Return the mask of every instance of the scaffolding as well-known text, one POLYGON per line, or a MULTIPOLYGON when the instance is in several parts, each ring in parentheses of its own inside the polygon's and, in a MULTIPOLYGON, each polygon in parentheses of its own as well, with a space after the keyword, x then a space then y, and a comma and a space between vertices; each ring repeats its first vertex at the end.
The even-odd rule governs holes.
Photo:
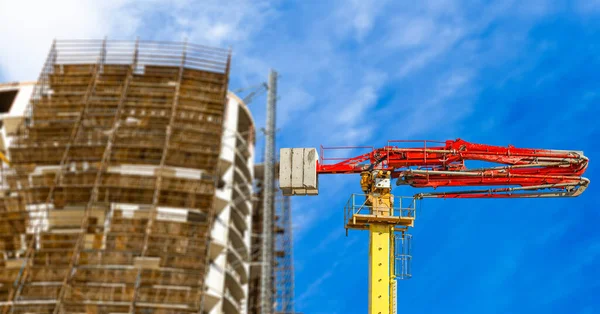
POLYGON ((263 210, 263 206, 264 188, 262 182, 262 176, 259 171, 255 171, 257 175, 255 186, 252 219, 252 234, 250 248, 250 274, 248 300, 248 314, 261 314, 261 306, 260 302, 261 298, 261 292, 262 252, 263 248, 262 243, 263 226, 262 224, 264 211, 263 210))
POLYGON ((282 195, 280 190, 276 195, 275 237, 275 260, 274 264, 275 294, 275 314, 295 314, 294 303, 294 278, 293 255, 293 236, 290 197, 282 195))
POLYGON ((13 168, 3 172, 0 208, 0 243, 3 255, 0 264, 0 289, 2 313, 198 313, 202 310, 209 256, 209 233, 215 213, 213 208, 222 131, 222 125, 229 74, 230 51, 183 43, 136 41, 85 40, 81 41, 54 41, 21 125, 17 130, 9 151, 13 168))
POLYGON ((248 314, 289 314, 294 313, 294 286, 292 224, 290 198, 282 195, 281 191, 277 188, 275 173, 278 173, 278 164, 275 152, 276 132, 277 83, 278 73, 272 69, 269 74, 269 80, 265 87, 268 91, 266 116, 264 163, 257 168, 256 175, 255 196, 252 230, 254 236, 251 242, 251 263, 248 310, 248 314))
MULTIPOLYGON (((296 314, 294 307, 294 283, 292 221, 290 198, 282 195, 281 191, 277 189, 273 191, 275 209, 271 218, 273 229, 273 244, 271 251, 272 258, 269 262, 272 266, 272 271, 269 276, 271 280, 270 292, 273 297, 270 310, 277 314, 296 314)), ((258 177, 255 194, 252 230, 254 236, 251 242, 251 266, 249 286, 249 293, 248 314, 263 314, 261 303, 262 297, 261 293, 262 273, 262 252, 264 248, 261 237, 263 233, 263 206, 264 188, 262 177, 258 177)))

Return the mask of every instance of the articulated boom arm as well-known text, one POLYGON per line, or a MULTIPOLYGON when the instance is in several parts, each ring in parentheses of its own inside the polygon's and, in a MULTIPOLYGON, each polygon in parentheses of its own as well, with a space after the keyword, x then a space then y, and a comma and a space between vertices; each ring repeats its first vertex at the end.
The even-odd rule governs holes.
POLYGON ((421 193, 416 196, 424 197, 474 198, 493 197, 556 197, 579 196, 586 188, 590 181, 582 176, 588 166, 588 158, 579 151, 554 150, 505 147, 471 143, 458 139, 432 144, 428 141, 419 141, 424 146, 407 148, 389 145, 394 142, 390 141, 388 145, 358 156, 340 161, 339 158, 324 159, 324 150, 333 148, 323 148, 321 152, 322 157, 317 164, 317 174, 348 174, 376 170, 391 171, 391 177, 397 179, 397 185, 409 185, 415 187, 444 187, 493 186, 497 188, 427 193, 421 193), (464 161, 490 162, 490 166, 468 169, 464 161))

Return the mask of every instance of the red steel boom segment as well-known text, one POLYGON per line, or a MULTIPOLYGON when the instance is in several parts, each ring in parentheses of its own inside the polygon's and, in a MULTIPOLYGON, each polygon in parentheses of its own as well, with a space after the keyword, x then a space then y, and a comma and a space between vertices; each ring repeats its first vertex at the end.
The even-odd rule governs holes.
POLYGON ((429 197, 469 198, 544 197, 556 197, 577 196, 584 192, 590 181, 582 176, 587 167, 589 159, 579 151, 554 150, 506 147, 472 143, 459 139, 444 142, 424 141, 389 141, 388 145, 349 159, 329 158, 323 157, 325 150, 350 148, 321 148, 321 158, 317 164, 317 174, 344 174, 361 173, 366 170, 380 170, 391 171, 392 178, 397 178, 397 185, 409 185, 415 187, 433 187, 495 186, 497 188, 427 193, 416 194, 418 198, 429 197), (497 165, 473 169, 466 168, 465 162, 469 160, 492 163, 497 165), (422 147, 404 148, 392 145, 396 143, 415 143, 423 143, 422 147))

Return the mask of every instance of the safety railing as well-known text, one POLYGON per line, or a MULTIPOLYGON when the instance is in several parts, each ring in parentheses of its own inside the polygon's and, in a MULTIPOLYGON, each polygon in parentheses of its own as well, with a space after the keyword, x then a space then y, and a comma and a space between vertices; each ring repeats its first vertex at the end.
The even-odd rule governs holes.
MULTIPOLYGON (((388 140, 387 145, 376 151, 375 147, 371 146, 357 146, 335 147, 327 147, 321 146, 319 152, 319 165, 329 166, 341 163, 352 165, 368 165, 384 151, 389 156, 391 152, 418 152, 423 153, 423 163, 427 166, 427 152, 438 152, 445 147, 446 142, 430 140, 388 140)), ((388 160, 382 159, 373 169, 388 169, 388 160)))
POLYGON ((412 277, 411 269, 412 255, 412 243, 412 235, 402 232, 394 235, 394 257, 395 261, 394 266, 394 274, 396 279, 408 279, 412 277))
POLYGON ((189 43, 181 42, 133 41, 105 40, 57 40, 55 47, 55 64, 94 64, 101 55, 105 64, 129 64, 134 54, 138 54, 138 63, 142 69, 144 65, 177 67, 181 65, 182 56, 185 51, 184 67, 192 69, 221 73, 225 73, 227 69, 230 50, 202 46, 189 43))
POLYGON ((352 194, 344 209, 344 227, 347 233, 349 229, 355 229, 362 230, 369 229, 372 223, 384 223, 388 225, 401 227, 412 226, 416 217, 416 199, 412 197, 392 196, 388 196, 389 200, 378 199, 376 198, 369 201, 367 195, 361 194, 352 194), (375 202, 374 206, 371 202, 375 202))
POLYGON ((334 147, 325 147, 321 145, 319 152, 319 164, 324 165, 330 164, 334 164, 345 161, 349 159, 358 154, 369 154, 373 152, 374 148, 373 146, 356 146, 334 147))
POLYGON ((352 194, 344 209, 344 224, 346 225, 351 218, 355 215, 381 215, 404 218, 416 218, 416 200, 414 197, 398 196, 391 196, 391 205, 388 209, 384 208, 380 205, 374 206, 370 204, 367 204, 367 194, 352 194))
MULTIPOLYGON (((438 150, 442 148, 447 143, 442 141, 428 140, 388 140, 387 143, 386 150, 390 151, 399 150, 408 152, 412 151, 417 152, 427 152, 429 147, 429 150, 438 150)), ((423 153, 423 164, 427 165, 427 153, 423 153)), ((428 168, 426 165, 424 168, 428 168)))

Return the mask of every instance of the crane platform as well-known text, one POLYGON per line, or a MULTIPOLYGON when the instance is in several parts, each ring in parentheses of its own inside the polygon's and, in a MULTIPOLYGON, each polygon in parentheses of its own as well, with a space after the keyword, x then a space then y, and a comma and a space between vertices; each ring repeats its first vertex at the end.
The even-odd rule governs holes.
POLYGON ((346 228, 351 229, 368 230, 370 225, 375 223, 380 224, 386 224, 394 226, 413 227, 414 225, 414 218, 408 217, 385 216, 371 215, 364 215, 356 214, 351 217, 346 223, 346 228))
POLYGON ((369 204, 369 195, 365 194, 352 194, 344 209, 344 223, 346 229, 368 230, 370 225, 375 224, 381 224, 400 227, 413 227, 416 216, 416 199, 412 197, 394 196, 390 196, 390 206, 382 205, 375 205, 369 204))

